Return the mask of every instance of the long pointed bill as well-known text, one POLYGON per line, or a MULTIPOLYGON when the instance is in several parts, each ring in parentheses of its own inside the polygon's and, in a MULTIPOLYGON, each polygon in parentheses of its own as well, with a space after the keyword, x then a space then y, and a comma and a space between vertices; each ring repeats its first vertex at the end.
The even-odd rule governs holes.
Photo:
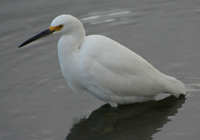
POLYGON ((51 28, 49 29, 47 29, 40 33, 34 36, 23 43, 17 48, 20 48, 34 41, 42 38, 52 34, 54 31, 55 31, 57 30, 52 30, 51 28))

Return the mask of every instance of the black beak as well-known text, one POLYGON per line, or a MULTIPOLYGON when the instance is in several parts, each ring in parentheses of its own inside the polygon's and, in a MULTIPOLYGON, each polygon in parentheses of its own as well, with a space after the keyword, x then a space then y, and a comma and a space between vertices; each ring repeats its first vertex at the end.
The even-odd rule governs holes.
POLYGON ((42 32, 34 36, 23 43, 17 48, 20 48, 34 41, 42 38, 52 34, 55 30, 45 29, 47 30, 45 30, 42 32))

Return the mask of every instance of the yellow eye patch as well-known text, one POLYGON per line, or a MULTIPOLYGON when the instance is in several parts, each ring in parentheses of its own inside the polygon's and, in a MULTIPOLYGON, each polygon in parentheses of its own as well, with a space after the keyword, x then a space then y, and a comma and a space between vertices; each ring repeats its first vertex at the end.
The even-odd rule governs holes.
POLYGON ((52 26, 49 27, 50 31, 59 31, 65 26, 63 24, 59 24, 61 25, 50 27, 52 26))

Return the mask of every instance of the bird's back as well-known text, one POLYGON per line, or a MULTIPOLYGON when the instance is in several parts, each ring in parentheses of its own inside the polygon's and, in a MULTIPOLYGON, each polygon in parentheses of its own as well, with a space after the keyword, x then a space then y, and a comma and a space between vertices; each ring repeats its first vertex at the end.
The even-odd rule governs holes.
POLYGON ((85 38, 85 40, 81 47, 80 56, 80 65, 79 69, 83 80, 83 86, 91 93, 98 98, 105 101, 115 96, 123 97, 140 96, 153 96, 158 93, 165 92, 171 92, 166 88, 169 88, 169 84, 171 79, 154 68, 154 67, 141 57, 127 48, 118 43, 113 40, 103 36, 97 35, 93 35, 85 38), (102 96, 100 94, 106 94, 102 96), (104 97, 108 95, 110 97, 104 97), (165 88, 165 84, 167 85, 165 88))

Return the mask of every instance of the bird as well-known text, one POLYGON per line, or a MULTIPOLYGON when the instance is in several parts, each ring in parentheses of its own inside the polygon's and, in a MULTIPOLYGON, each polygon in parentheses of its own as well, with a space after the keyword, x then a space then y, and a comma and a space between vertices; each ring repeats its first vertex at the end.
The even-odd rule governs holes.
POLYGON ((21 44, 19 47, 20 48, 34 41, 52 34, 61 34, 57 47, 58 51, 58 56, 62 73, 68 84, 74 92, 86 91, 88 92, 98 99, 110 104, 110 106, 116 108, 120 105, 125 104, 130 104, 140 102, 145 102, 150 100, 154 100, 156 95, 162 93, 168 93, 177 97, 182 94, 185 95, 186 90, 183 83, 175 78, 164 74, 155 68, 143 58, 128 48, 115 41, 112 39, 102 35, 89 35, 87 36, 82 22, 74 16, 67 14, 63 14, 58 16, 51 22, 50 27, 21 44))

